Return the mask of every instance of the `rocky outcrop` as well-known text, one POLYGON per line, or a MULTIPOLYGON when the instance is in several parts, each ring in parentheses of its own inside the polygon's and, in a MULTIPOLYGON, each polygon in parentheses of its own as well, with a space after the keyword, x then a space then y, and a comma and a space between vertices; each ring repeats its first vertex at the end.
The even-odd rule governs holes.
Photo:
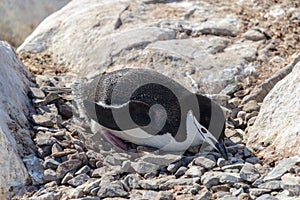
MULTIPOLYGON (((219 11, 217 7, 211 4, 190 2, 163 3, 159 5, 138 1, 99 1, 95 0, 83 3, 79 0, 74 0, 62 9, 43 21, 18 49, 19 53, 38 53, 42 55, 50 55, 54 63, 59 63, 55 68, 51 65, 43 70, 44 73, 51 72, 69 71, 84 77, 94 76, 104 71, 128 67, 134 67, 151 68, 181 82, 193 91, 205 93, 218 93, 228 84, 233 83, 256 72, 250 63, 256 59, 258 48, 264 38, 260 37, 260 41, 242 40, 235 36, 241 35, 241 21, 235 14, 228 14, 224 5, 224 12, 219 11), (172 19, 166 16, 172 15, 172 19)), ((41 68, 28 65, 34 72, 42 73, 41 68)))
POLYGON ((26 68, 18 59, 14 50, 6 43, 0 40, 0 116, 0 189, 0 199, 5 199, 20 189, 23 185, 27 176, 27 172, 21 159, 19 154, 25 153, 22 149, 22 140, 27 141, 26 132, 23 128, 28 124, 24 111, 28 103, 27 93, 28 77, 27 79, 28 73, 26 68), (18 137, 17 142, 14 137, 18 137))
POLYGON ((275 85, 275 86, 265 98, 261 107, 260 112, 253 126, 249 129, 247 145, 258 151, 261 151, 261 154, 264 158, 269 159, 275 157, 279 158, 300 155, 300 150, 299 146, 300 142, 300 101, 300 62, 297 63, 291 73, 275 85), (275 152, 275 154, 270 154, 275 152))
POLYGON ((11 45, 19 46, 24 40, 36 27, 42 20, 50 14, 56 11, 71 0, 54 0, 50 2, 46 0, 31 0, 27 1, 17 0, 0 0, 0 7, 0 40, 4 40, 8 41, 11 45))

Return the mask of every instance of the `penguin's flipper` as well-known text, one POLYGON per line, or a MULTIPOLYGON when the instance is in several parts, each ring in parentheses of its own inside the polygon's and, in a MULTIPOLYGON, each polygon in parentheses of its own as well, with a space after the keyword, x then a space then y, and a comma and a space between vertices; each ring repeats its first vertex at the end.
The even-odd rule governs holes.
POLYGON ((151 120, 149 114, 150 106, 143 102, 130 100, 130 101, 124 104, 115 106, 116 105, 107 105, 94 102, 88 100, 84 100, 83 103, 86 110, 88 116, 95 121, 106 128, 119 131, 133 129, 139 127, 143 127, 149 124, 151 120))

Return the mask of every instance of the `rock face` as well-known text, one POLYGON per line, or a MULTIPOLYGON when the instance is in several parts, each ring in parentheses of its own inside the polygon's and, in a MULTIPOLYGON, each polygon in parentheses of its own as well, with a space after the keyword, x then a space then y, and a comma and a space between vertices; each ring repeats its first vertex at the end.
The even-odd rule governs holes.
POLYGON ((15 135, 22 134, 22 128, 28 123, 24 113, 26 102, 28 103, 26 92, 26 85, 28 85, 27 73, 25 66, 18 60, 14 51, 7 43, 0 41, 0 153, 0 199, 8 198, 11 194, 7 191, 12 191, 16 190, 23 185, 27 176, 27 172, 21 159, 18 154, 19 147, 14 138, 15 135))
POLYGON ((295 65, 293 71, 289 75, 279 82, 274 87, 264 100, 259 114, 253 126, 249 131, 249 136, 247 145, 255 149, 264 146, 268 147, 261 153, 266 159, 271 154, 264 154, 270 150, 274 149, 276 154, 282 157, 288 157, 300 155, 300 150, 299 146, 300 142, 300 100, 300 62, 295 65))
POLYGON ((16 46, 20 45, 24 40, 35 28, 42 20, 50 14, 56 11, 71 0, 54 0, 50 2, 45 0, 27 0, 26 2, 19 0, 0 0, 0 30, 1 28, 0 39, 2 40, 6 40, 12 44, 16 46))
MULTIPOLYGON (((90 77, 105 71, 128 67, 134 67, 151 68, 183 83, 190 89, 205 93, 219 93, 228 83, 232 83, 245 76, 250 63, 255 60, 260 41, 240 40, 235 38, 240 32, 241 25, 238 16, 225 14, 216 10, 213 5, 189 2, 187 6, 184 2, 162 4, 158 6, 154 4, 147 4, 140 1, 112 1, 108 0, 100 1, 95 0, 83 3, 79 0, 74 0, 59 11, 44 20, 19 48, 18 52, 37 53, 51 55, 54 62, 65 63, 57 71, 65 71, 64 66, 67 71, 74 72, 79 76, 90 77), (163 13, 172 12, 178 13, 172 20, 165 17, 163 13), (194 10, 192 16, 185 17, 188 13, 186 6, 194 10)), ((50 72, 54 70, 50 66, 44 70, 50 72)), ((39 69, 32 68, 33 71, 39 71, 39 69)))

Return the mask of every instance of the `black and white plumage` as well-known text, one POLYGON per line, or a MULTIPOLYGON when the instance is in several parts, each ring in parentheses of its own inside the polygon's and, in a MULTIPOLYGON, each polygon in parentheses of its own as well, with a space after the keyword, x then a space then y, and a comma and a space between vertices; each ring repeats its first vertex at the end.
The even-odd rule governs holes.
POLYGON ((219 151, 224 158, 228 158, 226 149, 223 142, 225 126, 225 120, 223 112, 219 106, 207 97, 192 93, 178 83, 167 77, 157 72, 150 70, 129 68, 107 73, 97 77, 89 84, 85 91, 86 99, 84 105, 87 114, 92 120, 92 130, 102 127, 106 133, 111 133, 114 137, 110 137, 116 143, 115 137, 131 142, 135 144, 154 147, 166 151, 185 151, 191 146, 195 146, 205 142, 209 143, 212 147, 219 151))

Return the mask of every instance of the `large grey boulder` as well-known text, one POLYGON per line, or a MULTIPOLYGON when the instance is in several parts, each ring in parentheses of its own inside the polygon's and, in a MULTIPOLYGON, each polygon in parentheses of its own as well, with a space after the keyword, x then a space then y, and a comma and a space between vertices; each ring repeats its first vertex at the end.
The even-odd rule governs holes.
POLYGON ((248 146, 258 151, 262 150, 260 154, 266 158, 271 157, 271 154, 275 152, 272 156, 278 157, 288 157, 300 155, 300 61, 294 67, 292 72, 282 80, 275 85, 275 86, 265 98, 262 105, 260 112, 253 126, 249 129, 247 146, 248 146))
POLYGON ((236 36, 241 35, 241 20, 233 14, 229 15, 225 12, 219 12, 217 8, 212 5, 201 2, 188 2, 188 8, 186 2, 171 2, 160 4, 143 3, 143 1, 124 0, 120 1, 102 0, 93 0, 85 2, 78 0, 73 0, 59 11, 53 14, 43 21, 18 49, 19 53, 50 55, 54 63, 60 63, 59 67, 68 69, 67 71, 83 77, 91 77, 103 72, 128 67, 151 68, 179 81, 192 90, 203 93, 218 93, 228 84, 238 81, 253 72, 251 62, 256 59, 257 50, 262 41, 242 40, 236 36), (172 19, 166 17, 171 10, 172 19), (174 16, 173 12, 179 13, 174 16))
POLYGON ((0 40, 5 40, 11 43, 12 45, 19 46, 24 40, 36 27, 43 19, 52 13, 56 11, 71 0, 54 0, 50 1, 44 0, 0 0, 0 31, 1 29, 0 36, 0 40))
POLYGON ((23 185, 27 176, 27 172, 21 159, 18 153, 22 149, 17 145, 21 145, 20 141, 26 137, 25 130, 21 128, 26 127, 27 121, 24 112, 26 110, 26 104, 29 103, 27 98, 28 74, 26 67, 19 61, 14 51, 6 42, 0 41, 0 153, 0 199, 5 199, 20 189, 23 185), (20 137, 17 143, 14 137, 18 135, 20 137))

